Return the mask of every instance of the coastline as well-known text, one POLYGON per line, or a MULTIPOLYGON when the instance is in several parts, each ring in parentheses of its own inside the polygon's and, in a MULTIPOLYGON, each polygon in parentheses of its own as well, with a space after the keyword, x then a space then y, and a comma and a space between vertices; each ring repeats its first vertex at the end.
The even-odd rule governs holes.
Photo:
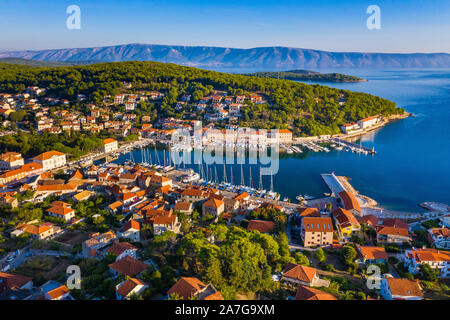
POLYGON ((374 130, 381 128, 390 123, 399 120, 405 119, 411 117, 413 114, 405 111, 403 114, 392 115, 387 117, 381 122, 371 127, 364 130, 348 134, 341 133, 333 135, 312 136, 304 137, 297 137, 292 139, 291 144, 304 141, 317 140, 322 140, 336 138, 344 140, 357 137, 362 136, 374 130))

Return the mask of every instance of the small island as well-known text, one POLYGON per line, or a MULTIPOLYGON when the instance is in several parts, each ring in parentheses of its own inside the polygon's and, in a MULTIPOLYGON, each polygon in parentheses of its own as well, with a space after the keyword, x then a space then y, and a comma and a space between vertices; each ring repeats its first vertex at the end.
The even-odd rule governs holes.
POLYGON ((289 71, 267 72, 260 72, 245 74, 245 75, 249 76, 264 77, 280 79, 298 81, 305 81, 328 82, 343 83, 362 82, 369 81, 364 79, 354 76, 337 73, 321 73, 313 71, 307 70, 291 70, 289 71))

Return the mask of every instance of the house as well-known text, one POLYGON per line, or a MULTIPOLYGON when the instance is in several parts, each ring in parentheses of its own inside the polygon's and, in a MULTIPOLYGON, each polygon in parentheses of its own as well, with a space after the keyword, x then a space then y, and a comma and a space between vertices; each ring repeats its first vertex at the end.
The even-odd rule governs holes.
POLYGON ((324 245, 331 245, 333 242, 333 227, 331 218, 327 217, 306 217, 302 219, 301 228, 301 237, 303 240, 305 247, 319 246, 324 245))
POLYGON ((150 186, 158 188, 165 187, 172 187, 172 179, 159 175, 152 175, 150 181, 150 186))
POLYGON ((171 231, 175 233, 179 233, 180 231, 180 227, 181 225, 178 220, 178 216, 170 214, 171 215, 164 215, 154 216, 149 219, 153 227, 153 231, 155 235, 159 235, 164 232, 171 231))
POLYGON ((184 214, 189 215, 192 213, 193 209, 193 204, 189 202, 177 202, 174 207, 174 211, 176 211, 184 214))
POLYGON ((375 227, 379 225, 380 220, 374 215, 370 214, 368 215, 364 215, 360 220, 360 224, 362 225, 366 225, 374 229, 375 229, 375 227))
POLYGON ((341 208, 338 208, 332 212, 333 217, 335 221, 338 233, 340 237, 347 240, 351 238, 354 234, 358 233, 361 229, 359 222, 356 219, 354 215, 349 211, 341 208))
POLYGON ((181 299, 187 300, 193 297, 197 298, 199 300, 224 300, 220 292, 211 284, 206 285, 198 279, 194 277, 181 277, 167 292, 169 296, 174 294, 178 295, 181 299))
POLYGON ((102 234, 98 233, 91 234, 89 239, 83 242, 82 247, 82 256, 86 258, 93 257, 97 256, 97 251, 113 243, 117 238, 113 231, 108 231, 102 234))
POLYGON ((301 265, 293 263, 288 263, 282 272, 282 279, 290 284, 307 286, 311 287, 316 286, 319 282, 319 278, 316 269, 311 267, 301 265))
POLYGON ((238 212, 240 207, 240 203, 239 200, 234 199, 226 197, 223 199, 224 203, 224 211, 230 213, 236 213, 238 212))
POLYGON ((368 265, 373 264, 386 263, 388 259, 387 254, 384 247, 368 246, 364 246, 356 245, 357 256, 356 257, 356 263, 361 264, 368 265))
POLYGON ((129 278, 119 283, 116 287, 116 296, 117 300, 129 300, 132 295, 136 295, 137 296, 141 295, 148 286, 142 281, 136 278, 129 278))
POLYGON ((72 183, 68 183, 66 184, 50 184, 38 185, 36 191, 36 196, 44 195, 47 196, 51 194, 62 194, 73 193, 77 191, 77 185, 72 183))
POLYGON ((341 131, 345 134, 354 133, 352 132, 360 131, 361 129, 360 125, 358 123, 354 122, 350 123, 347 123, 341 126, 340 127, 341 131))
POLYGON ((33 240, 43 240, 48 238, 52 238, 57 232, 58 228, 57 230, 53 225, 53 224, 46 222, 48 223, 36 224, 19 224, 16 228, 11 234, 13 236, 18 236, 23 233, 26 233, 31 234, 30 235, 33 240))
POLYGON ((132 257, 127 254, 124 258, 118 260, 111 264, 109 264, 110 272, 113 276, 122 275, 130 277, 134 277, 140 274, 147 269, 147 264, 132 257))
POLYGON ((437 247, 435 248, 446 249, 450 249, 450 229, 446 228, 432 228, 428 230, 428 238, 430 242, 431 243, 437 247))
POLYGON ((266 233, 268 234, 272 232, 275 228, 275 223, 271 221, 255 220, 249 220, 247 228, 247 231, 250 231, 254 230, 258 231, 262 233, 266 233))
POLYGON ((93 193, 91 191, 87 190, 83 190, 72 197, 74 200, 78 202, 87 200, 91 197, 93 193))
POLYGON ((18 181, 19 181, 27 177, 27 172, 21 168, 19 168, 9 171, 8 171, 0 175, 0 184, 7 184, 11 182, 18 181))
POLYGON ((135 109, 137 105, 137 103, 132 101, 128 101, 126 102, 125 103, 125 110, 130 111, 135 110, 135 109))
POLYGON ((438 271, 438 277, 446 279, 450 278, 450 252, 433 249, 414 249, 406 250, 401 258, 410 273, 417 274, 420 270, 420 265, 427 264, 438 271))
POLYGON ((210 198, 210 199, 203 203, 202 206, 202 216, 211 215, 216 219, 224 212, 224 202, 221 200, 213 198, 210 198))
POLYGON ((391 227, 404 229, 408 231, 409 231, 409 224, 405 222, 400 219, 396 218, 388 218, 383 220, 381 225, 387 227, 391 227))
POLYGON ((69 181, 74 181, 81 180, 83 179, 83 175, 81 171, 78 168, 69 179, 69 181))
POLYGON ((17 198, 8 194, 0 194, 0 206, 3 205, 9 205, 13 208, 19 207, 18 206, 19 202, 17 198))
POLYGON ((336 297, 328 293, 314 288, 304 286, 300 285, 302 286, 299 286, 296 293, 295 300, 338 300, 336 297))
POLYGON ((360 216, 361 214, 361 209, 358 201, 355 196, 351 193, 345 190, 340 192, 339 192, 338 196, 341 201, 341 204, 345 210, 347 210, 356 215, 360 216))
POLYGON ((205 191, 193 188, 188 188, 181 192, 181 195, 182 201, 187 202, 194 202, 201 201, 207 198, 209 196, 208 195, 205 191))
POLYGON ((67 222, 68 221, 69 221, 75 217, 75 210, 71 208, 71 205, 67 203, 60 201, 54 201, 49 209, 46 210, 47 214, 62 219, 67 222))
POLYGON ((137 177, 137 175, 136 174, 128 173, 121 173, 119 176, 119 182, 120 184, 133 185, 135 184, 137 177))
POLYGON ((292 140, 292 132, 290 130, 284 129, 280 129, 279 131, 278 129, 278 134, 279 142, 282 143, 291 142, 292 140))
POLYGON ((29 163, 24 165, 20 168, 27 172, 27 176, 34 176, 39 175, 43 173, 43 168, 41 164, 35 163, 29 163))
POLYGON ((107 209, 110 213, 114 214, 118 213, 118 212, 121 208, 123 206, 123 202, 119 201, 116 201, 108 205, 107 209))
POLYGON ((44 299, 47 300, 74 300, 74 298, 70 295, 70 291, 66 285, 63 284, 51 290, 47 291, 44 295, 44 299))
POLYGON ((377 243, 388 243, 401 244, 405 242, 409 242, 413 240, 409 237, 409 234, 408 229, 396 227, 393 227, 381 225, 376 227, 377 243))
POLYGON ((422 300, 423 298, 422 290, 417 279, 416 280, 404 279, 396 278, 384 277, 381 282, 381 286, 380 293, 383 298, 387 300, 422 300))
POLYGON ((365 129, 371 127, 375 125, 381 121, 381 117, 379 116, 373 116, 368 118, 367 118, 357 121, 358 125, 363 129, 365 129))
POLYGON ((250 196, 247 192, 243 192, 234 197, 233 199, 239 201, 240 208, 241 207, 245 207, 248 203, 249 199, 250 201, 250 196))
POLYGON ((103 153, 107 153, 115 151, 118 149, 118 141, 114 139, 110 138, 102 140, 104 144, 103 147, 103 153))
POLYGON ((24 165, 24 159, 23 159, 21 154, 14 152, 7 152, 0 155, 0 169, 3 170, 12 170, 20 167, 24 165))
POLYGON ((300 208, 298 212, 298 215, 300 219, 304 218, 305 217, 321 217, 320 211, 316 208, 312 207, 307 207, 309 208, 300 208))
POLYGON ((141 238, 140 233, 140 225, 138 221, 132 220, 130 220, 124 224, 118 232, 117 234, 119 238, 124 238, 132 240, 130 241, 140 242, 141 238))
POLYGON ((66 164, 66 158, 65 154, 58 151, 51 151, 45 152, 33 158, 34 162, 41 164, 43 168, 43 171, 46 171, 65 166, 66 164))
POLYGON ((30 290, 34 287, 33 286, 32 278, 17 274, 7 273, 0 271, 0 294, 2 294, 6 293, 11 290, 30 290))
POLYGON ((137 248, 131 244, 127 242, 124 242, 114 241, 112 245, 106 249, 106 253, 108 254, 112 254, 116 256, 116 261, 121 259, 125 257, 126 256, 130 256, 134 258, 137 258, 137 248))

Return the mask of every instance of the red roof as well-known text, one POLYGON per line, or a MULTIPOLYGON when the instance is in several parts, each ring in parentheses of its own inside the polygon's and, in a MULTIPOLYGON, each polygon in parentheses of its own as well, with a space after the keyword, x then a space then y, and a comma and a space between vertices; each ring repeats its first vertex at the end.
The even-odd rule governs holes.
POLYGON ((299 286, 295 298, 295 300, 338 300, 336 297, 330 294, 317 289, 303 286, 299 286))
POLYGON ((213 198, 210 198, 209 200, 204 203, 203 202, 203 206, 209 207, 212 208, 217 209, 225 203, 221 200, 213 198))
POLYGON ((339 195, 343 202, 344 208, 347 210, 357 210, 355 211, 361 212, 361 209, 359 204, 357 200, 354 195, 347 191, 341 191, 339 194, 339 195))
POLYGON ((314 268, 301 265, 292 263, 288 263, 282 272, 284 278, 285 277, 290 278, 301 281, 305 282, 310 283, 313 281, 314 277, 316 274, 317 270, 314 268))
POLYGON ((375 215, 369 214, 370 215, 366 215, 361 218, 360 221, 361 224, 367 224, 373 226, 377 226, 379 224, 379 220, 375 215))
POLYGON ((132 257, 127 255, 127 256, 109 265, 110 268, 123 275, 132 276, 134 276, 141 273, 142 272, 146 269, 147 269, 147 265, 144 263, 132 257))
POLYGON ((247 231, 255 230, 258 231, 262 233, 268 233, 272 232, 275 227, 275 223, 271 221, 255 220, 251 220, 248 222, 247 231))
POLYGON ((299 211, 299 215, 302 217, 307 217, 305 216, 314 217, 319 217, 321 216, 319 210, 316 208, 311 207, 307 208, 301 208, 299 211))
MULTIPOLYGON (((12 274, 3 272, 0 271, 0 280, 2 280, 1 284, 5 286, 6 291, 16 288, 20 288, 27 284, 28 282, 32 281, 32 278, 16 274, 12 274)), ((2 286, 0 286, 0 291, 1 293, 2 286)))
POLYGON ((140 280, 135 278, 129 278, 124 282, 117 288, 117 292, 120 296, 124 297, 126 296, 139 285, 145 286, 146 284, 140 280))
POLYGON ((130 220, 124 224, 120 230, 120 232, 123 232, 131 229, 140 230, 140 225, 138 221, 132 220, 130 220))
POLYGON ((127 242, 121 242, 115 241, 112 245, 112 246, 107 249, 106 252, 109 253, 113 254, 117 256, 120 256, 124 251, 129 250, 137 249, 136 247, 131 244, 127 242))

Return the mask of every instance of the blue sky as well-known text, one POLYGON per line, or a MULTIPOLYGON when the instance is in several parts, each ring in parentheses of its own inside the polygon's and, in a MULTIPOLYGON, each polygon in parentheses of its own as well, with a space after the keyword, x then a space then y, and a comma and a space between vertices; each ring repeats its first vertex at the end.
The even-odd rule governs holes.
POLYGON ((285 46, 333 51, 394 52, 450 52, 450 0, 374 0, 370 1, 328 0, 297 1, 285 0, 254 1, 240 0, 217 1, 191 0, 187 1, 173 0, 129 0, 125 1, 45 0, 15 0, 11 1, 0 1, 0 50, 45 49, 100 46, 131 43, 221 46, 243 48, 270 46, 285 46), (73 3, 81 8, 81 30, 68 30, 66 26, 66 8, 73 3), (381 30, 368 30, 366 26, 366 8, 374 4, 381 8, 381 30))

